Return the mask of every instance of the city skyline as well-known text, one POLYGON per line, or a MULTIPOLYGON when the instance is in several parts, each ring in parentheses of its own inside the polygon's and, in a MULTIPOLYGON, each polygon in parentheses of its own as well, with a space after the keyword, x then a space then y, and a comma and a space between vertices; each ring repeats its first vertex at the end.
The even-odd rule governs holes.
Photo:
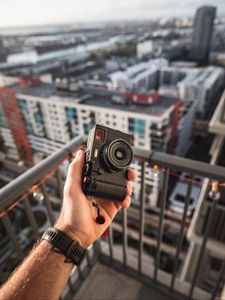
MULTIPOLYGON (((85 22, 96 22, 117 21, 140 19, 150 20, 151 19, 163 17, 194 16, 195 11, 199 6, 206 5, 212 5, 209 1, 201 0, 186 0, 179 3, 175 0, 159 0, 156 2, 145 0, 125 0, 119 3, 111 0, 97 1, 99 0, 88 0, 76 3, 75 1, 68 0, 63 2, 60 0, 55 1, 51 0, 33 2, 31 7, 30 2, 24 0, 19 2, 14 0, 10 0, 0 4, 0 9, 2 13, 0 21, 0 28, 27 26, 31 26, 61 24, 85 22)), ((223 15, 225 6, 222 0, 214 0, 213 5, 217 7, 217 16, 223 15)))
MULTIPOLYGON (((73 0, 44 0, 29 2, 25 0, 1 0, 0 5, 1 14, 0 23, 11 27, 0 27, 0 269, 0 299, 28 298, 39 299, 41 295, 56 299, 117 299, 124 298, 132 300, 146 299, 151 295, 159 299, 225 299, 225 286, 222 281, 225 275, 225 87, 225 11, 222 7, 222 0, 215 0, 212 5, 204 0, 130 0, 118 2, 110 0, 87 0, 82 2, 73 0), (22 266, 22 271, 26 276, 19 276, 20 267, 11 275, 39 238, 49 232, 69 195, 69 209, 78 196, 67 184, 72 178, 68 168, 77 150, 82 148, 85 152, 85 161, 80 171, 80 191, 90 207, 82 207, 91 214, 82 213, 88 226, 88 217, 97 226, 112 215, 108 210, 120 202, 128 201, 129 209, 123 209, 99 240, 87 248, 88 254, 80 268, 73 270, 67 284, 69 270, 61 259, 55 269, 49 254, 43 256, 37 246, 22 266), (137 177, 125 197, 127 168, 131 161, 131 168, 137 172, 137 177), (60 268, 61 273, 68 276, 57 287, 49 284, 56 279, 55 272, 60 268), (46 276, 41 285, 39 279, 41 273, 48 277, 48 291, 44 290, 46 276), (102 206, 105 198, 112 202, 107 209, 102 206), (35 266, 35 260, 43 263, 45 270, 35 266), (25 270, 25 264, 33 259, 34 263, 25 270), (51 296, 51 291, 59 292, 61 296, 51 296), (13 283, 13 278, 19 278, 19 282, 13 283)), ((70 260, 76 264, 80 258, 74 256, 74 246, 61 252, 70 253, 70 260)), ((72 215, 65 214, 71 224, 72 217, 82 221, 75 210, 72 215)), ((75 231, 83 236, 82 223, 81 232, 75 231)))

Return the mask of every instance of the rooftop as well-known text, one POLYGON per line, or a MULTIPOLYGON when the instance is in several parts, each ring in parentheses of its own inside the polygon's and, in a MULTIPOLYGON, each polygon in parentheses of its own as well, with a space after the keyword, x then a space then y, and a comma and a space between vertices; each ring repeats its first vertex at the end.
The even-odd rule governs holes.
POLYGON ((69 97, 72 101, 73 97, 75 99, 80 98, 80 103, 86 105, 104 108, 115 109, 121 111, 125 111, 150 115, 159 116, 163 115, 164 113, 176 103, 177 99, 173 97, 167 96, 159 96, 157 102, 152 104, 143 104, 133 103, 125 104, 113 102, 108 94, 104 95, 99 96, 97 95, 93 95, 90 97, 82 97, 86 94, 91 94, 89 93, 70 93, 69 95, 63 92, 58 92, 54 85, 47 83, 41 82, 31 86, 26 87, 22 87, 19 83, 15 83, 8 86, 10 88, 14 90, 17 94, 21 94, 26 95, 37 97, 47 98, 56 96, 59 101, 61 97, 69 97))
POLYGON ((18 94, 22 94, 31 96, 47 98, 51 96, 56 94, 56 89, 54 86, 54 85, 48 83, 40 82, 39 84, 33 85, 29 87, 22 87, 19 83, 15 83, 9 86, 8 87, 14 90, 18 94))
POLYGON ((208 84, 209 84, 214 82, 218 75, 218 74, 223 73, 223 69, 219 67, 210 66, 208 67, 200 68, 186 69, 189 70, 189 74, 181 81, 183 82, 193 84, 193 83, 196 85, 208 82, 208 84))
POLYGON ((112 102, 109 98, 103 97, 94 97, 96 98, 91 97, 80 102, 83 104, 100 107, 103 108, 115 109, 121 111, 129 111, 129 112, 145 114, 149 115, 160 116, 162 115, 170 108, 176 103, 177 99, 172 97, 166 96, 159 96, 158 101, 155 103, 146 105, 144 104, 137 104, 133 103, 127 104, 123 104, 112 102))

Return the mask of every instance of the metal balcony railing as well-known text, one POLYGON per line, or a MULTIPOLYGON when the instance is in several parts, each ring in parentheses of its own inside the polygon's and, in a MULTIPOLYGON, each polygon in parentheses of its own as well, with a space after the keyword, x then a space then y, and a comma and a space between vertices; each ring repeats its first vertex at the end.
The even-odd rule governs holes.
MULTIPOLYGON (((209 289, 201 279, 206 256, 208 252, 208 245, 212 238, 210 229, 214 226, 216 209, 221 206, 220 201, 221 197, 208 202, 211 207, 209 215, 205 217, 205 230, 201 231, 198 242, 199 248, 196 255, 192 256, 193 243, 198 235, 196 228, 203 203, 207 202, 207 198, 212 181, 225 182, 225 168, 165 154, 134 149, 135 156, 141 167, 141 175, 140 182, 141 186, 139 198, 134 200, 135 205, 127 210, 123 209, 118 215, 106 233, 89 249, 88 254, 82 265, 72 273, 61 299, 65 298, 70 294, 74 294, 78 287, 87 276, 92 267, 98 260, 143 282, 160 290, 177 299, 212 299, 219 297, 224 284, 223 280, 225 275, 225 251, 219 249, 220 257, 220 265, 213 282, 213 286, 209 289), (179 172, 185 172, 190 174, 187 187, 183 210, 179 216, 171 212, 168 207, 168 199, 175 175, 179 176, 179 172), (146 170, 156 164, 163 177, 163 184, 157 207, 146 207, 146 170), (191 194, 196 174, 205 178, 202 184, 202 190, 192 219, 188 214, 188 210, 191 199, 191 194), (170 226, 175 233, 175 243, 168 240, 167 231, 170 226), (165 262, 165 257, 170 258, 170 269, 165 262)), ((48 226, 54 224, 60 209, 60 202, 63 196, 64 169, 73 156, 74 151, 85 142, 85 137, 78 137, 69 144, 47 158, 18 177, 0 190, 0 218, 1 222, 0 257, 0 273, 2 282, 12 270, 24 257, 35 241, 48 226), (34 191, 33 187, 38 185, 41 193, 40 202, 36 201, 32 195, 34 191), (43 225, 41 211, 47 218, 43 225), (22 220, 23 226, 18 226, 18 219, 22 220)), ((224 243, 221 241, 216 245, 224 250, 224 243)), ((224 188, 221 183, 219 187, 221 192, 224 188)))

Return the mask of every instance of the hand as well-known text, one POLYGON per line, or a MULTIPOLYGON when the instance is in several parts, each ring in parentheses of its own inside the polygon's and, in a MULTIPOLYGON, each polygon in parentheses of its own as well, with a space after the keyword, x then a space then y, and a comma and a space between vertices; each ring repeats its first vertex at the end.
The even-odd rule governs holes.
POLYGON ((129 208, 131 201, 132 186, 130 181, 136 179, 137 175, 135 170, 129 169, 127 177, 128 177, 127 190, 127 194, 123 202, 114 201, 95 198, 100 208, 100 212, 105 218, 105 223, 101 225, 96 223, 95 219, 97 215, 97 211, 84 194, 82 190, 82 172, 85 158, 84 151, 78 149, 75 158, 69 167, 64 189, 64 196, 61 214, 55 226, 57 228, 61 230, 80 243, 80 246, 87 247, 101 236, 109 226, 117 213, 122 208, 129 208))

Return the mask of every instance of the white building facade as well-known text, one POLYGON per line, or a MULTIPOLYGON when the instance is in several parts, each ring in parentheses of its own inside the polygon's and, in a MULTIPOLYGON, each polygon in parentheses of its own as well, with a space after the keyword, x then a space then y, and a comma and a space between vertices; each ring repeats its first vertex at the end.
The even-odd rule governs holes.
MULTIPOLYGON (((87 135, 96 122, 128 133, 133 134, 133 145, 135 147, 147 150, 153 150, 166 152, 169 140, 171 139, 171 126, 174 110, 174 105, 172 105, 159 115, 149 114, 145 112, 145 108, 143 106, 143 112, 138 112, 127 109, 121 110, 111 107, 110 108, 91 105, 87 103, 83 103, 81 99, 62 97, 55 95, 47 97, 41 97, 34 95, 26 94, 26 88, 23 93, 17 93, 16 98, 25 127, 27 132, 27 136, 33 153, 34 161, 37 161, 51 154, 55 151, 59 149, 73 138, 79 135, 87 135)), ((157 206, 158 195, 160 190, 161 180, 161 176, 152 172, 150 168, 147 168, 146 175, 146 182, 148 194, 146 194, 146 204, 152 206, 157 206)), ((10 130, 5 127, 2 132, 2 136, 5 143, 10 147, 16 149, 16 147, 13 143, 13 139, 9 132, 10 130)), ((134 198, 139 200, 140 186, 140 181, 134 189, 134 198)))

